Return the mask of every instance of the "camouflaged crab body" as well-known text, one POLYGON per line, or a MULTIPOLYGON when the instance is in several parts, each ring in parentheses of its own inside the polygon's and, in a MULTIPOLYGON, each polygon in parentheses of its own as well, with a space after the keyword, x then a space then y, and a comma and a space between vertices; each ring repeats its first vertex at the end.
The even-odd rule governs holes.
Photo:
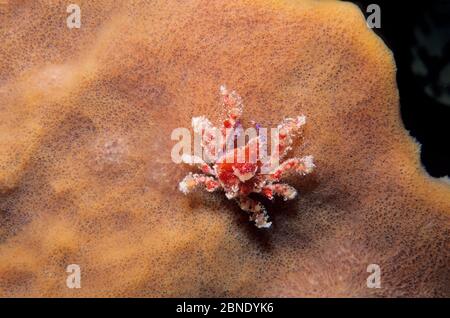
POLYGON ((259 228, 267 228, 271 226, 266 209, 261 203, 249 197, 250 193, 258 193, 272 200, 276 195, 280 196, 285 200, 290 200, 296 198, 297 192, 292 186, 280 182, 285 175, 294 172, 303 175, 311 172, 315 166, 311 155, 301 158, 291 158, 279 164, 289 151, 293 142, 293 138, 297 136, 306 119, 303 115, 293 119, 288 117, 277 127, 278 137, 272 140, 272 148, 277 150, 268 157, 262 157, 260 147, 267 147, 266 138, 259 134, 246 144, 239 147, 235 146, 228 150, 226 144, 231 139, 232 145, 236 145, 236 138, 242 131, 239 121, 243 108, 242 100, 233 90, 230 94, 224 85, 220 87, 224 107, 228 110, 228 117, 224 121, 220 130, 212 125, 206 117, 194 117, 191 122, 195 133, 201 135, 201 143, 206 161, 198 157, 184 154, 181 160, 185 163, 196 166, 202 171, 202 175, 190 173, 179 183, 179 190, 186 194, 199 186, 203 186, 206 191, 211 192, 223 190, 227 198, 236 200, 242 210, 250 213, 250 219, 259 228))

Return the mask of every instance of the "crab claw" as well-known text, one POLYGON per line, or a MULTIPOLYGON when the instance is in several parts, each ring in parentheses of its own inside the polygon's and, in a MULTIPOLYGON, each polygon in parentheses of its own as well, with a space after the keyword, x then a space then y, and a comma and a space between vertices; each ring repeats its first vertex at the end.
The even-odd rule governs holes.
POLYGON ((265 208, 261 203, 250 198, 246 197, 241 197, 237 200, 241 209, 249 213, 250 217, 249 216, 250 221, 254 221, 256 226, 259 228, 270 228, 273 222, 269 222, 268 219, 269 217, 265 208))

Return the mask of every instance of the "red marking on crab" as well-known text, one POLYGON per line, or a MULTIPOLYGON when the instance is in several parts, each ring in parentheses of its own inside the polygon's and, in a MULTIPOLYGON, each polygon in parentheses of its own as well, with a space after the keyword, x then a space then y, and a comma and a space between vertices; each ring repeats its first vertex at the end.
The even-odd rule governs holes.
POLYGON ((273 191, 270 189, 266 188, 262 190, 261 193, 269 199, 272 200, 273 198, 273 191))
POLYGON ((231 128, 232 127, 232 123, 228 120, 225 120, 223 124, 224 127, 227 128, 231 128))

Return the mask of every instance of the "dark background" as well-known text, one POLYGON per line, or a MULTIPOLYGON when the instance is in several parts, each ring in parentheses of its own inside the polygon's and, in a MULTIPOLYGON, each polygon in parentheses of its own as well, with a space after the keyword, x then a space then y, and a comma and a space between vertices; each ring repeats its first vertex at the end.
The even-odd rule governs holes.
POLYGON ((367 6, 372 3, 380 5, 381 17, 381 28, 373 30, 382 38, 389 48, 393 51, 397 67, 397 80, 400 96, 401 112, 404 125, 411 135, 421 143, 421 160, 429 174, 435 177, 450 176, 450 8, 450 0, 418 1, 408 1, 392 0, 388 1, 372 0, 366 1, 356 0, 352 2, 358 5, 368 18, 371 13, 366 12, 367 6))

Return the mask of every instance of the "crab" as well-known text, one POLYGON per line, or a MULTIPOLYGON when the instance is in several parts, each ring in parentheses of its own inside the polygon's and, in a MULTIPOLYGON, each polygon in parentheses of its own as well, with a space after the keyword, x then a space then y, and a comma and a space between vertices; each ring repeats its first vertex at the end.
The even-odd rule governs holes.
POLYGON ((262 149, 268 145, 267 139, 259 125, 252 121, 254 128, 258 133, 246 143, 244 138, 239 139, 243 131, 240 121, 244 106, 241 97, 234 91, 230 91, 222 84, 220 91, 223 109, 226 109, 227 115, 220 128, 216 128, 205 116, 196 117, 192 118, 192 126, 195 133, 199 137, 202 150, 202 156, 186 154, 182 155, 181 161, 186 164, 197 167, 202 173, 189 173, 179 184, 179 190, 185 194, 191 193, 194 189, 202 188, 208 192, 223 191, 228 199, 235 200, 241 209, 249 214, 249 219, 259 228, 270 228, 272 224, 269 220, 269 215, 264 205, 249 195, 255 193, 272 200, 277 196, 285 200, 291 200, 297 197, 297 190, 288 184, 281 181, 290 174, 305 175, 311 173, 315 167, 312 156, 289 158, 280 163, 288 154, 296 137, 300 135, 306 122, 306 116, 298 116, 294 118, 286 118, 278 125, 276 138, 271 139, 272 153, 268 156, 263 154, 262 149), (238 143, 238 139, 244 142, 238 143))

